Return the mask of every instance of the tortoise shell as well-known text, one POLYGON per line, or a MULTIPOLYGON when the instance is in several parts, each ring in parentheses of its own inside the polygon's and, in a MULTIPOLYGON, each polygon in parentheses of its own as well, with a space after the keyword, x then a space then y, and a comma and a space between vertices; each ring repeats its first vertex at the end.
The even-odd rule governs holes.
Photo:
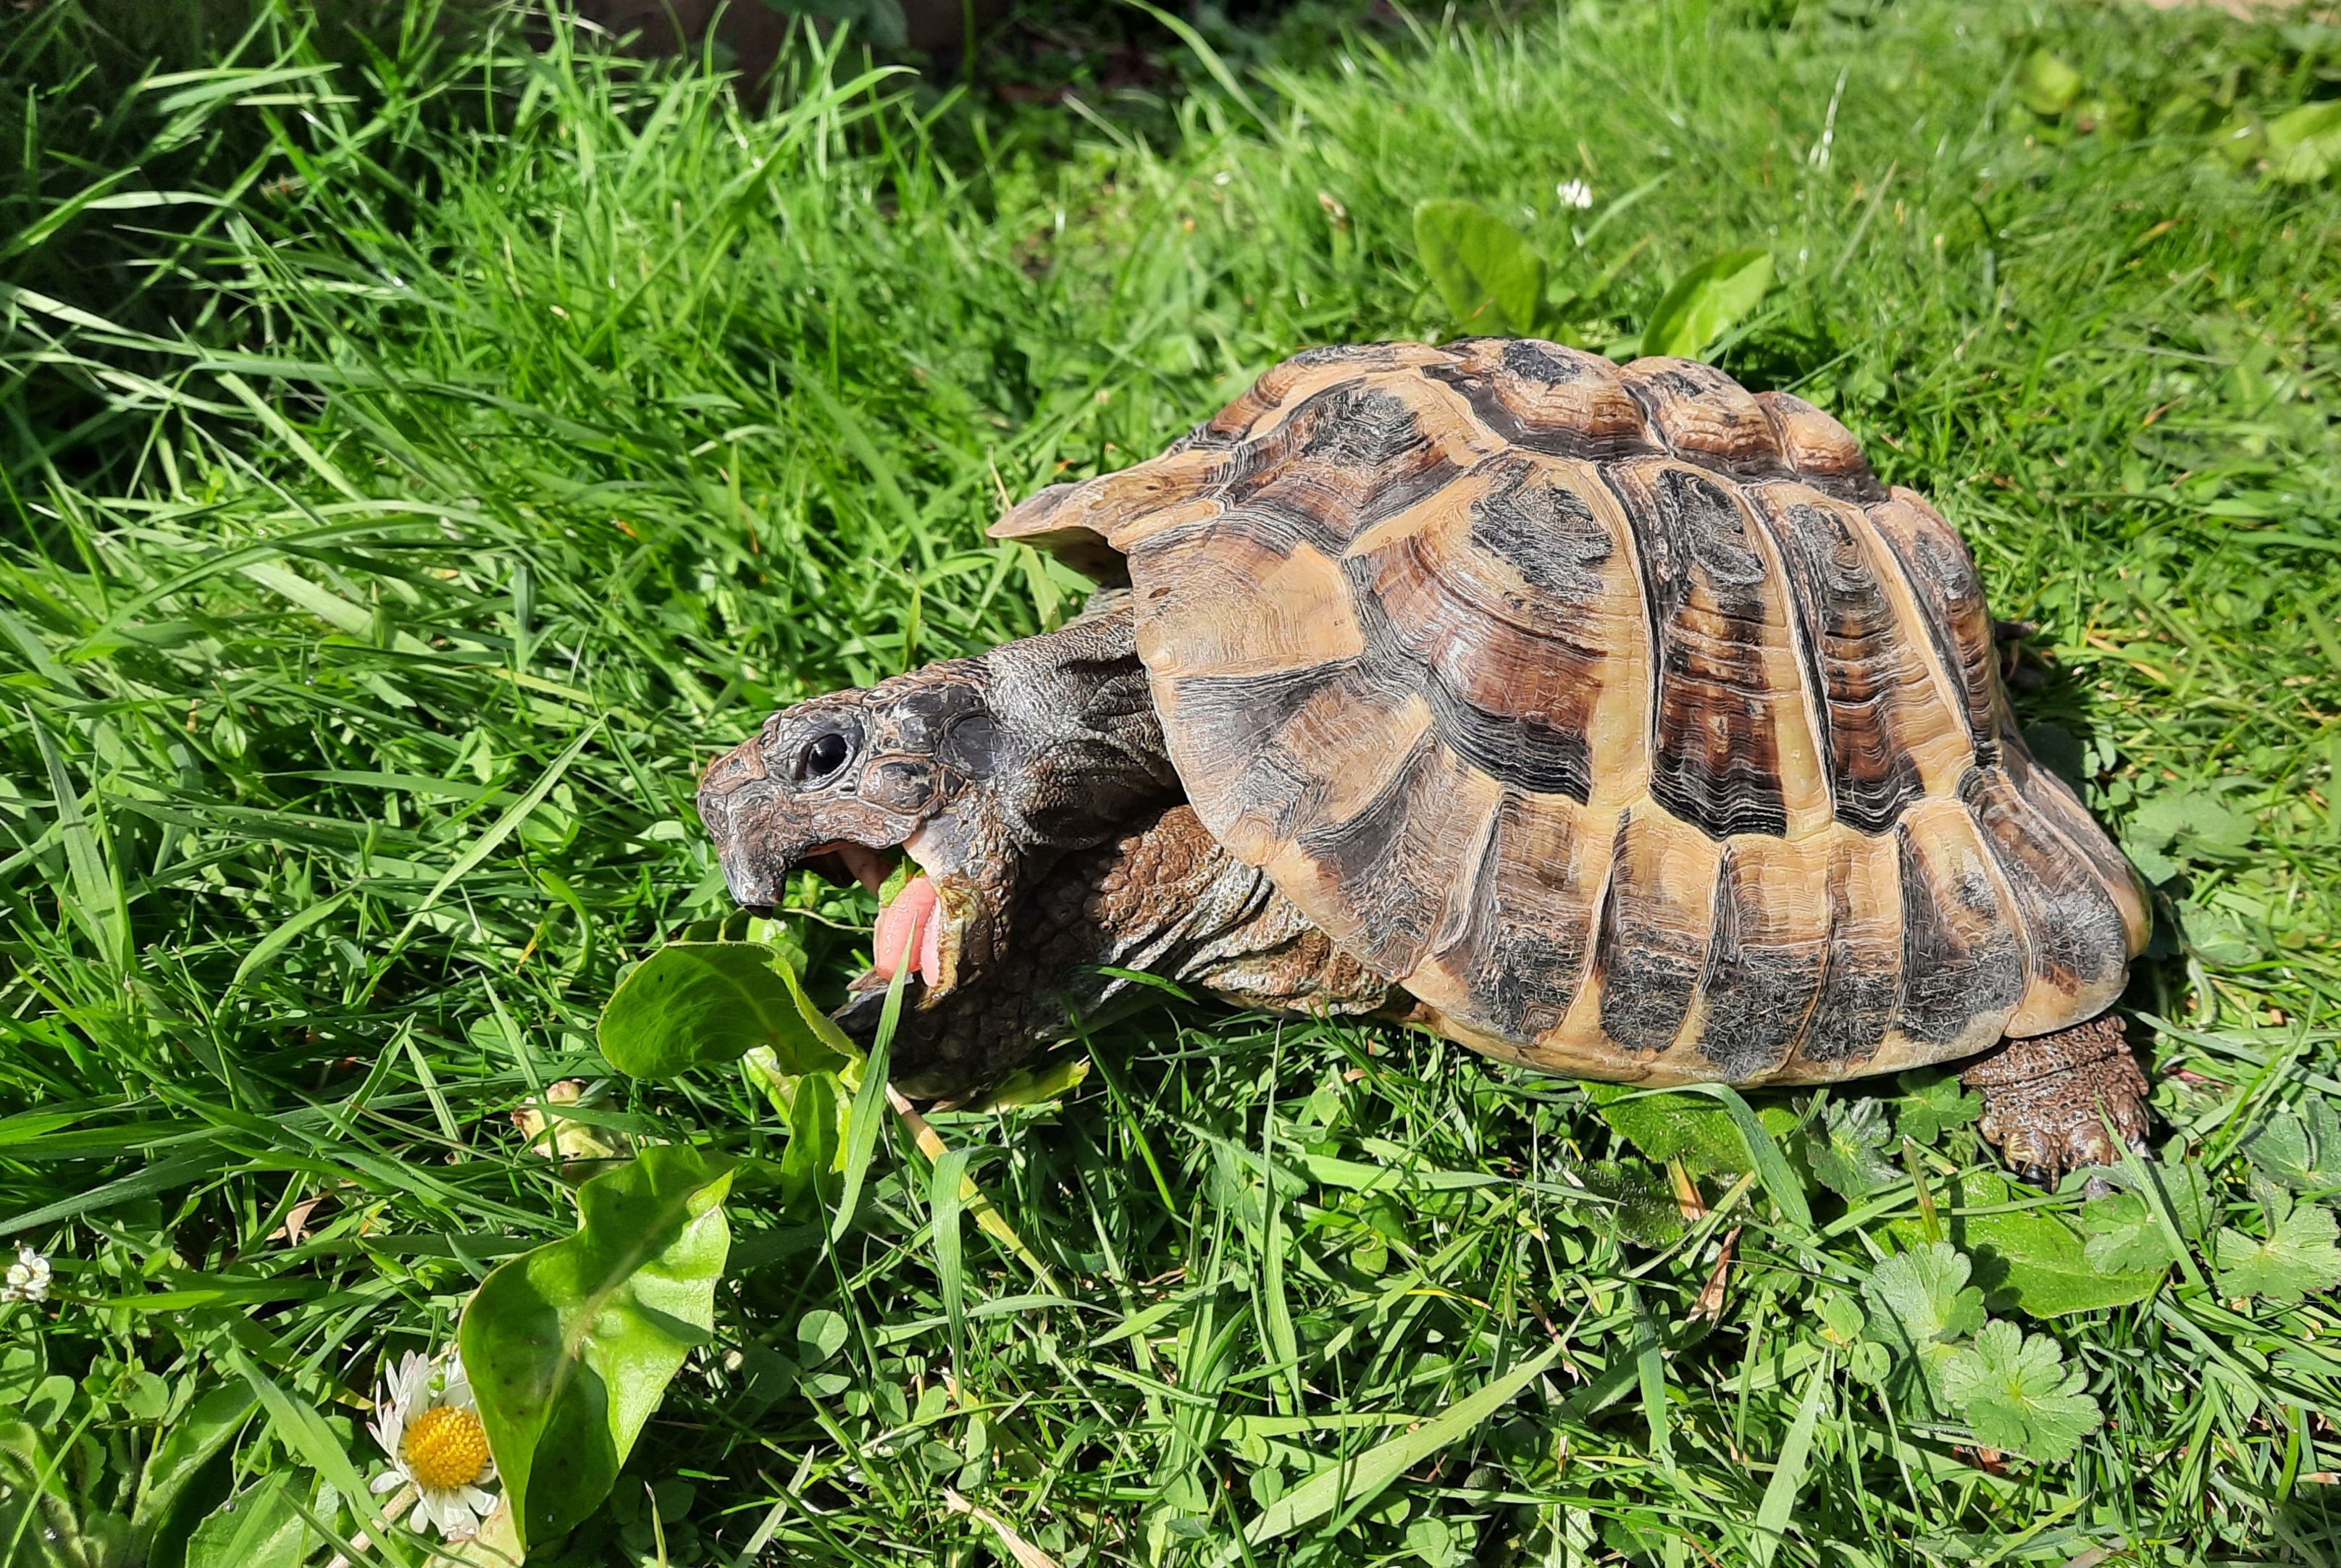
POLYGON ((994 526, 1103 572, 1126 557, 1138 638, 1172 760, 1202 822, 1344 948, 1414 994, 1441 1031, 1491 1054, 1580 1076, 1644 1081, 1809 1081, 1932 1063, 2084 1021, 2111 1004, 2148 934, 2148 910, 2127 864, 2065 784, 2028 758, 1999 684, 1992 623, 1974 562, 1953 528, 1916 491, 1883 486, 1846 428, 1794 395, 1748 392, 1712 366, 1664 357, 1625 364, 1540 341, 1472 340, 1310 350, 1276 367, 1227 409, 1151 462, 1038 495, 994 526))

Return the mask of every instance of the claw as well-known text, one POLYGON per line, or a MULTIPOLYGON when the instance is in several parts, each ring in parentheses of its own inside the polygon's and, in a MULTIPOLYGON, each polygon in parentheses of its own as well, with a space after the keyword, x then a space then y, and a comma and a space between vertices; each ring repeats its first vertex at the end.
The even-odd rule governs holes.
POLYGON ((2121 1145, 2142 1146, 2149 1126, 2145 1102, 2147 1087, 2116 1019, 2105 1016, 2048 1036, 2004 1042, 2000 1049, 1968 1068, 1962 1080, 1983 1094, 1986 1105, 1977 1128, 2024 1181, 2053 1189, 2070 1170, 2113 1165, 2121 1157, 2121 1145), (2107 1135, 2108 1118, 2119 1140, 2107 1135))

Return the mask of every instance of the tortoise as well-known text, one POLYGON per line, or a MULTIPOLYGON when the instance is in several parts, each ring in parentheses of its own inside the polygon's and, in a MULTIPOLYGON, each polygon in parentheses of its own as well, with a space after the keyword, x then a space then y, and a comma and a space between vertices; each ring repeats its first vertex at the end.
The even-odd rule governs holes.
POLYGON ((2109 1008, 2150 931, 2141 883, 2069 788, 2028 754, 2002 686, 1995 630, 1974 561, 1951 525, 1916 491, 1881 484, 1851 433, 1815 405, 1682 358, 1609 359, 1539 340, 1319 347, 1295 355, 1156 459, 1032 495, 990 532, 1051 551, 1102 585, 1063 628, 788 708, 706 769, 696 802, 738 904, 769 909, 798 868, 880 888, 898 850, 918 871, 878 916, 873 958, 837 1017, 866 1039, 896 970, 911 968, 891 1066, 911 1093, 951 1094, 999 1078, 1042 1043, 1143 997, 1135 971, 1259 1009, 1403 1018, 1499 1058, 1573 1077, 1639 1084, 1810 1084, 1974 1057, 1986 1136, 2034 1180, 2113 1159, 2146 1133, 2146 1082, 2109 1008))

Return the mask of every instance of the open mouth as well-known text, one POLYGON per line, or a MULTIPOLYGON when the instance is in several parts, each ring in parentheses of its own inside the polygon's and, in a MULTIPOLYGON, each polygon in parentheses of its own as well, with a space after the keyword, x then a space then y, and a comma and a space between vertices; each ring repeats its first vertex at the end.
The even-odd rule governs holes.
MULTIPOLYGON (((947 989, 953 977, 959 948, 958 926, 933 878, 911 859, 915 873, 881 908, 873 931, 873 963, 854 988, 890 984, 905 967, 931 997, 947 989)), ((839 885, 857 881, 882 898, 888 879, 909 855, 902 849, 874 849, 863 845, 837 841, 816 847, 802 863, 839 885)))

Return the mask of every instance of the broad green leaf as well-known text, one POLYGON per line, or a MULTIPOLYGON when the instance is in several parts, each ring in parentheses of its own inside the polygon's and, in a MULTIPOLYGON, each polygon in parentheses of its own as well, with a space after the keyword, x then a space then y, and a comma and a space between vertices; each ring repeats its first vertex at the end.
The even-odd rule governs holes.
POLYGON ((463 1311, 459 1335, 462 1352, 522 1542, 543 1543, 585 1519, 605 1496, 636 1437, 691 1348, 706 1342, 712 1328, 714 1290, 729 1248, 729 1231, 720 1206, 732 1179, 729 1162, 679 1146, 652 1146, 629 1166, 593 1178, 578 1190, 582 1226, 575 1235, 511 1259, 492 1272, 463 1311))
POLYGON ((1654 1251, 1672 1245, 1685 1234, 1685 1220, 1663 1173, 1639 1160, 1601 1160, 1586 1165, 1578 1172, 1588 1191, 1611 1203, 1610 1221, 1622 1239, 1654 1251))
POLYGON ((1827 1107, 1821 1127, 1811 1129, 1806 1156, 1817 1180, 1847 1199, 1858 1199, 1898 1179, 1902 1174, 1884 1152, 1890 1136, 1882 1102, 1874 1098, 1833 1102, 1827 1107))
POLYGON ((1841 1345, 1850 1345, 1862 1335, 1867 1322, 1866 1315, 1853 1296, 1837 1289, 1824 1289, 1813 1302, 1813 1308, 1820 1319, 1825 1335, 1841 1345))
POLYGON ((2165 880, 2186 862, 2220 864, 2247 858, 2256 828, 2251 818, 2229 806, 2213 790, 2180 789, 2155 795, 2139 807, 2123 830, 2124 845, 2153 881, 2165 880))
POLYGON ((654 952, 624 978, 604 1008, 597 1027, 597 1043, 613 1067, 633 1077, 668 1077, 703 1064, 732 1062, 759 1046, 772 1049, 782 1069, 792 1074, 835 1068, 847 1059, 841 1035, 807 998, 793 971, 772 948, 760 942, 673 942, 654 952))
POLYGON ((1415 235, 1422 263, 1449 309, 1459 332, 1493 335, 1524 335, 1535 330, 1544 296, 1547 272, 1545 261, 1519 232, 1478 203, 1461 200, 1428 200, 1418 203, 1414 214, 1415 235))
POLYGON ((2197 1161, 2147 1162, 2138 1156, 2104 1171, 2105 1180, 2117 1188, 2136 1193, 2141 1182, 2152 1181, 2169 1206, 2172 1216, 2182 1237, 2199 1244, 2207 1240, 2220 1213, 2204 1172, 2197 1161))
POLYGON ((2046 48, 2037 48, 2026 56, 2017 67, 2016 87, 2020 101, 2033 113, 2044 118, 2055 118, 2066 113, 2077 100, 2084 84, 2078 72, 2062 58, 2046 48))
MULTIPOLYGON (((1704 1097, 1718 1103, 1739 1145, 1744 1162, 1736 1168, 1754 1171, 1782 1215, 1799 1228, 1809 1230, 1813 1224, 1805 1191, 1780 1148, 1773 1130, 1736 1089, 1720 1083, 1685 1084, 1676 1094, 1684 1097, 1704 1097)), ((1795 1124, 1794 1114, 1784 1107, 1771 1107, 1770 1115, 1784 1131, 1795 1124)))
POLYGON ((2316 1204, 2294 1207, 2273 1224, 2266 1240, 2232 1227, 2221 1229, 2216 1244, 2216 1287, 2224 1297, 2261 1296, 2276 1303, 2296 1303, 2311 1292, 2328 1290, 2341 1284, 2341 1247, 2336 1247, 2336 1221, 2333 1211, 2316 1204))
MULTIPOLYGON (((1629 1086, 1588 1082, 1583 1087, 1606 1121, 1646 1156, 1660 1162, 1679 1158, 1693 1176, 1745 1174, 1754 1168, 1748 1145, 1728 1110, 1703 1096, 1682 1090, 1660 1092, 1636 1091, 1629 1086)), ((1787 1136, 1798 1125, 1795 1112, 1772 1105, 1758 1115, 1764 1127, 1777 1136, 1787 1136)))
POLYGON ((817 1308, 803 1315, 797 1325, 798 1357, 802 1365, 809 1368, 823 1364, 841 1351, 848 1337, 848 1326, 842 1315, 833 1309, 817 1308))
POLYGON ((1725 252, 1689 270, 1669 289, 1646 324, 1641 344, 1642 354, 1698 357, 1753 311, 1768 291, 1774 279, 1774 265, 1769 252, 1759 247, 1725 252))
POLYGON ((1943 1371, 1956 1353, 1956 1343, 1984 1325, 1985 1312, 1981 1290, 1968 1284, 1971 1262, 1948 1243, 1937 1242, 1916 1247, 1879 1263, 1862 1285, 1868 1309, 1866 1335, 1891 1350, 1907 1384, 1912 1372, 1917 1374, 1918 1392, 1933 1395, 1939 1404, 1943 1371))
POLYGON ((2188 948, 2212 966, 2231 967, 2255 962, 2266 955, 2262 942, 2253 934, 2246 921, 2234 911, 2221 906, 2184 899, 2177 904, 2179 921, 2188 948))
POLYGON ((1972 1345, 1955 1354, 1945 1367, 1942 1388, 1948 1400, 1960 1410, 1980 1444, 2049 1462, 2068 1458, 2077 1448, 2081 1439, 2101 1423, 2099 1406, 2085 1391, 2085 1374, 2064 1367, 2058 1345, 2046 1335, 2025 1335, 2011 1323, 1997 1320, 1982 1327, 1972 1345))
POLYGON ((835 1197, 844 1146, 847 1101, 833 1073, 822 1072, 805 1075, 796 1079, 788 1107, 790 1138, 782 1159, 782 1197, 783 1208, 792 1213, 814 1213, 835 1197))
POLYGON ((2296 1193, 2317 1195, 2341 1193, 2341 1116, 2336 1116, 2330 1098, 2313 1090, 2305 1096, 2296 1108, 2280 1108, 2244 1143, 2244 1153, 2256 1170, 2296 1193))
POLYGON ((2283 184, 2307 184, 2322 182, 2341 162, 2341 100, 2323 100, 2304 104, 2267 122, 2264 129, 2269 177, 2283 184))
POLYGON ((1895 1102, 1897 1133, 1922 1145, 1935 1146, 1946 1132, 1970 1125, 1980 1116, 1983 1103, 1980 1095, 1965 1088, 1955 1070, 1927 1068, 1903 1073, 1897 1081, 1903 1093, 1895 1102))
POLYGON ((165 1536, 175 1537, 188 1528, 184 1513, 175 1521, 172 1511, 193 1481, 254 1413, 258 1404, 248 1388, 234 1384, 214 1389, 198 1399, 173 1423, 144 1465, 132 1515, 134 1533, 144 1541, 159 1543, 165 1536))
POLYGON ((300 1568, 314 1543, 300 1505, 305 1499, 295 1493, 292 1472, 277 1472, 234 1496, 196 1525, 186 1548, 185 1568, 300 1568))
MULTIPOLYGON (((2009 1304, 2034 1316, 2044 1317, 2126 1305, 2148 1296, 2167 1274, 2167 1256, 2124 1267, 2108 1267, 2089 1258, 2085 1239, 2058 1216, 2037 1210, 2012 1210, 2006 1212, 1957 1215, 1952 1219, 1954 1240, 1976 1265, 1976 1278, 1995 1311, 2009 1304)), ((2007 1203, 2011 1194, 2007 1182, 1995 1172, 1977 1172, 1964 1178, 1957 1205, 1964 1208, 1988 1208, 2007 1203)), ((1918 1239, 1917 1224, 1896 1224, 1895 1232, 1918 1239)))

